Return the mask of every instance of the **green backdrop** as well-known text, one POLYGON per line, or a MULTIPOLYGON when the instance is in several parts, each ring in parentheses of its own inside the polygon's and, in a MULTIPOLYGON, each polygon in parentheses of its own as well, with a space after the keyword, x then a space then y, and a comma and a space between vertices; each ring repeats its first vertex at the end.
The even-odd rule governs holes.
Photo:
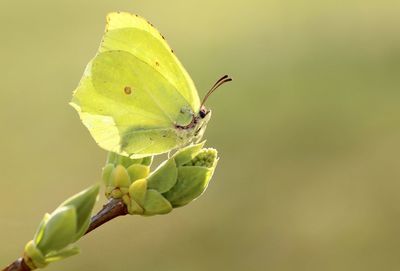
POLYGON ((68 103, 86 64, 95 53, 103 33, 106 12, 117 10, 129 11, 146 17, 162 32, 193 78, 202 96, 219 76, 228 73, 235 81, 217 91, 207 104, 214 112, 206 133, 207 145, 219 149, 221 159, 209 189, 199 200, 166 216, 119 218, 80 240, 82 254, 49 266, 46 270, 148 270, 183 271, 214 270, 294 270, 298 271, 361 270, 399 270, 400 236, 400 29, 400 2, 385 0, 314 1, 310 0, 186 1, 155 1, 1 0, 0 5, 0 153, 0 207, 0 266, 4 266, 16 258, 33 234, 43 214, 52 210, 64 199, 99 180, 106 153, 98 148, 68 103))

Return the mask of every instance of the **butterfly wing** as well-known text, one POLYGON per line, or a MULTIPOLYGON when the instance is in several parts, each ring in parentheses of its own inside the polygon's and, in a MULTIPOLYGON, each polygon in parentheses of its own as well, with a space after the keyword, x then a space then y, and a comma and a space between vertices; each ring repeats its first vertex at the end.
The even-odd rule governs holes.
POLYGON ((133 15, 129 13, 120 12, 110 13, 107 17, 106 35, 105 34, 99 50, 101 52, 112 50, 120 50, 128 52, 134 55, 154 69, 169 81, 182 96, 187 100, 194 112, 198 112, 200 105, 200 100, 194 84, 188 73, 175 55, 172 50, 158 30, 151 25, 151 23, 137 15, 133 15))
POLYGON ((78 111, 83 122, 99 145, 107 150, 130 156, 134 158, 163 153, 187 143, 188 139, 176 129, 175 125, 183 126, 190 123, 194 112, 198 112, 199 102, 198 95, 192 81, 177 58, 173 54, 159 32, 143 19, 127 13, 112 13, 107 18, 108 23, 104 37, 97 55, 89 64, 71 103, 78 111))

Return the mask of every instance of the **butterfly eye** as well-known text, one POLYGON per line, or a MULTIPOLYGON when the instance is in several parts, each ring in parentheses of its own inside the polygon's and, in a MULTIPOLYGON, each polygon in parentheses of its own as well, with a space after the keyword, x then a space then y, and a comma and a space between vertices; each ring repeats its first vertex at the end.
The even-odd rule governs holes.
POLYGON ((199 112, 200 117, 203 118, 210 112, 204 107, 206 106, 202 106, 199 112))

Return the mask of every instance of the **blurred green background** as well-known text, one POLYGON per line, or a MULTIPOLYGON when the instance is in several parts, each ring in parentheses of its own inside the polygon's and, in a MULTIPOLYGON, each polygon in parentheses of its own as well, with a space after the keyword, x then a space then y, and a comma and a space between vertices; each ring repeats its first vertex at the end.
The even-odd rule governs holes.
POLYGON ((400 38, 400 1, 370 0, 325 1, 297 0, 200 1, 184 0, 154 1, 0 0, 1 37, 0 42, 0 173, 1 190, 0 205, 0 267, 4 266, 19 256, 26 242, 30 240, 43 214, 51 211, 64 199, 99 180, 106 153, 97 147, 68 103, 88 61, 95 54, 103 32, 106 12, 117 10, 128 11, 145 16, 163 33, 195 81, 201 96, 225 72, 234 78, 234 82, 220 89, 209 101, 208 106, 213 109, 213 118, 206 133, 207 145, 219 149, 221 158, 217 171, 207 192, 201 199, 168 215, 148 218, 128 217, 111 222, 79 241, 83 254, 49 266, 46 270, 164 270, 168 271, 227 270, 400 270, 400 38))

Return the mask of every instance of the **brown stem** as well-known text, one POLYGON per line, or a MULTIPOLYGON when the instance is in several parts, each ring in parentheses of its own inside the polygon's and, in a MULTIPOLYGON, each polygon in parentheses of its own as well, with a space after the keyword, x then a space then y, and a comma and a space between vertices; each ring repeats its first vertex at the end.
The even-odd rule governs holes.
POLYGON ((23 258, 19 258, 11 264, 2 270, 5 271, 29 271, 31 270, 26 264, 23 258))
MULTIPOLYGON (((98 213, 91 218, 91 222, 88 229, 85 234, 85 235, 104 224, 109 221, 117 217, 126 215, 128 212, 126 205, 119 199, 112 199, 107 203, 106 203, 98 213)), ((8 266, 1 271, 31 271, 30 267, 26 264, 23 258, 21 257, 8 266)))
POLYGON ((128 212, 126 205, 119 199, 111 199, 108 203, 104 205, 102 209, 95 215, 91 218, 91 222, 88 229, 85 234, 87 234, 105 223, 117 217, 126 215, 128 212))

